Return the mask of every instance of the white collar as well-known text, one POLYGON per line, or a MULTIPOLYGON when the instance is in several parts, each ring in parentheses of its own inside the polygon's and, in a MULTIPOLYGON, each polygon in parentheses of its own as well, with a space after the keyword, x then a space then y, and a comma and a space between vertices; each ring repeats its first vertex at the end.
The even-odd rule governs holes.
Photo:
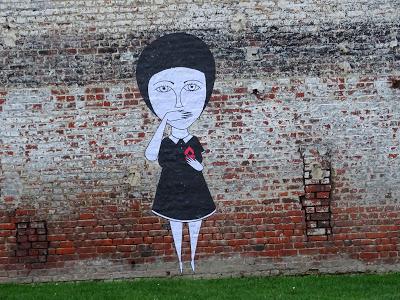
MULTIPOLYGON (((176 144, 178 143, 179 139, 171 135, 169 135, 169 138, 176 144)), ((193 136, 190 134, 188 135, 184 138, 183 139, 186 144, 193 136)))

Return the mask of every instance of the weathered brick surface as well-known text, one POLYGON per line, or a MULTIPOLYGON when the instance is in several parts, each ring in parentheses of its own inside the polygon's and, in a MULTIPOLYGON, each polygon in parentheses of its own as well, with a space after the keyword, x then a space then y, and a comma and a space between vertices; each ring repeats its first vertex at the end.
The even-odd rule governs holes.
MULTIPOLYGON (((143 46, 166 32, 184 31, 198 35, 210 45, 217 62, 217 83, 209 105, 193 129, 206 149, 204 174, 219 211, 203 223, 198 244, 198 276, 218 276, 222 274, 294 274, 318 270, 323 273, 400 270, 399 253, 400 206, 399 137, 400 118, 398 1, 196 1, 174 1, 169 3, 139 1, 1 1, 0 6, 0 233, 0 281, 35 281, 146 276, 176 274, 177 266, 169 224, 151 214, 150 209, 160 171, 158 165, 146 162, 143 153, 158 123, 145 106, 135 84, 134 65, 143 46), (305 157, 313 157, 317 170, 307 169, 305 157), (324 161, 313 155, 312 148, 330 155, 324 161), (312 174, 322 175, 318 182, 313 182, 312 174)), ((185 230, 183 249, 185 261, 190 257, 189 236, 185 230)))

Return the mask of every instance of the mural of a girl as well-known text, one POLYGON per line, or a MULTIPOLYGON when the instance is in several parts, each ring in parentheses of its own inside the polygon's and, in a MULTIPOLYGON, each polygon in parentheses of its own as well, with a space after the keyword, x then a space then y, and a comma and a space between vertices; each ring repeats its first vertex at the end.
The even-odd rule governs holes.
POLYGON ((194 263, 196 247, 202 220, 215 212, 216 208, 202 173, 203 167, 203 160, 202 155, 204 150, 197 137, 190 134, 189 128, 199 117, 210 99, 215 79, 215 63, 213 55, 206 44, 200 39, 192 35, 184 33, 171 33, 163 36, 155 40, 143 50, 139 58, 136 70, 136 77, 139 89, 144 100, 149 109, 160 119, 160 123, 145 151, 145 157, 151 161, 157 160, 162 169, 152 208, 153 213, 169 221, 179 262, 180 272, 182 272, 182 263, 181 252, 183 223, 188 223, 191 249, 191 268, 195 271, 194 263), (167 125, 171 127, 171 135, 163 137, 167 125))

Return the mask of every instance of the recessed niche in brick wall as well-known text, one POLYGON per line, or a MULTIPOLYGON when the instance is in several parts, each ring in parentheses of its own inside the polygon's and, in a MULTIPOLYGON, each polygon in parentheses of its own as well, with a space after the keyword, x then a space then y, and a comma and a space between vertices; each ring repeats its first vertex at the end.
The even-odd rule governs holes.
POLYGON ((48 249, 47 232, 46 221, 35 221, 33 222, 25 222, 17 223, 17 231, 16 235, 17 241, 16 257, 20 263, 39 263, 47 261, 48 249))
POLYGON ((303 175, 305 190, 305 195, 300 197, 302 207, 305 211, 306 225, 306 236, 319 236, 327 238, 332 233, 331 220, 331 164, 329 150, 323 147, 310 147, 300 149, 303 160, 304 167, 303 170, 303 175))

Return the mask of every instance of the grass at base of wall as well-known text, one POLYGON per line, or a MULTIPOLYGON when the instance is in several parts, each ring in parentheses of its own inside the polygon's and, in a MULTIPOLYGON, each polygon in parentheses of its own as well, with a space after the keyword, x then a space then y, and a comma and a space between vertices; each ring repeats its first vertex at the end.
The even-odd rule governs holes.
POLYGON ((325 275, 262 277, 231 278, 215 279, 143 279, 107 282, 98 281, 70 283, 18 284, 0 284, 0 300, 13 299, 69 299, 116 299, 120 300, 125 299, 163 299, 230 299, 312 299, 400 299, 400 273, 391 273, 389 274, 335 275, 325 275))

